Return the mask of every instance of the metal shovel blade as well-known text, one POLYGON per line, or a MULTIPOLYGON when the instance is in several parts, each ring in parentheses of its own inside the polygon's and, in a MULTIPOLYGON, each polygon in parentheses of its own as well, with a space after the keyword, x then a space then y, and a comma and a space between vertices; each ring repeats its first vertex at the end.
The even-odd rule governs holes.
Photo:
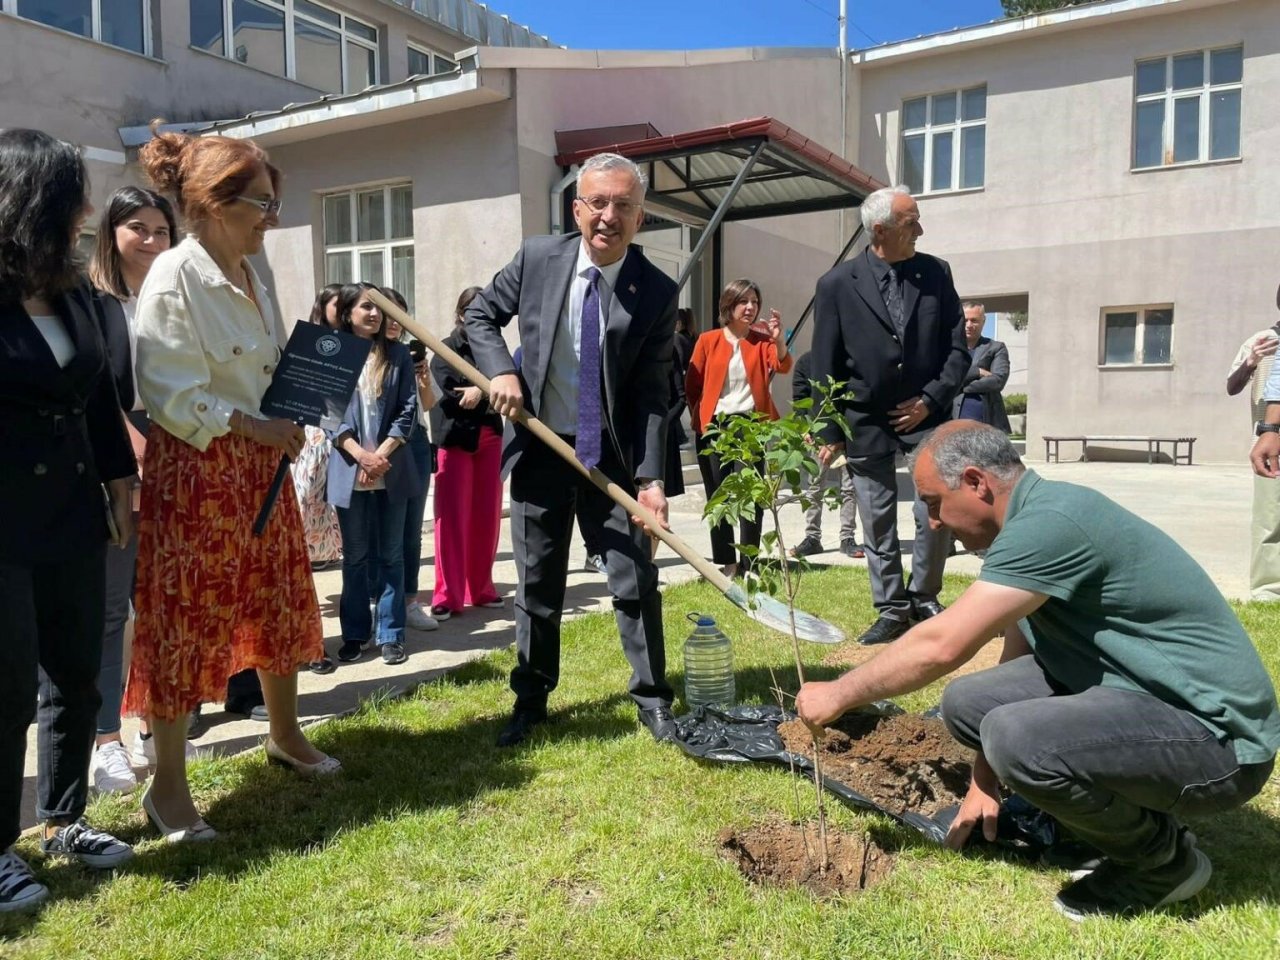
MULTIPOLYGON (((735 583, 723 594, 750 617, 765 626, 790 636, 791 632, 791 614, 784 603, 764 593, 756 593, 749 596, 742 586, 735 583)), ((820 618, 800 610, 794 612, 796 634, 800 639, 821 644, 840 644, 847 638, 838 627, 820 618)))

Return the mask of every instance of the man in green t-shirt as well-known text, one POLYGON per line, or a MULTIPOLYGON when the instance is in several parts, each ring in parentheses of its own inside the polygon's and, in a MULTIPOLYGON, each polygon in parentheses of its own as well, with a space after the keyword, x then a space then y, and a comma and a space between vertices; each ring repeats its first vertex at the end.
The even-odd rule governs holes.
POLYGON ((797 697, 797 711, 810 726, 821 727, 854 707, 921 688, 966 663, 992 636, 1004 631, 1004 650, 998 667, 952 680, 943 694, 942 716, 954 737, 976 750, 972 784, 947 836, 948 845, 959 849, 979 823, 987 839, 994 840, 1002 784, 1055 817, 1067 830, 1102 853, 1098 867, 1060 890, 1054 905, 1072 920, 1095 914, 1130 914, 1190 898, 1205 886, 1213 868, 1177 817, 1239 807, 1262 790, 1280 746, 1280 717, 1273 684, 1237 618, 1201 567, 1165 533, 1091 489, 1043 479, 1023 465, 1004 433, 982 424, 956 420, 939 428, 921 447, 914 468, 915 483, 935 527, 948 526, 969 550, 988 549, 979 579, 945 612, 920 623, 867 663, 830 682, 804 684, 797 697))

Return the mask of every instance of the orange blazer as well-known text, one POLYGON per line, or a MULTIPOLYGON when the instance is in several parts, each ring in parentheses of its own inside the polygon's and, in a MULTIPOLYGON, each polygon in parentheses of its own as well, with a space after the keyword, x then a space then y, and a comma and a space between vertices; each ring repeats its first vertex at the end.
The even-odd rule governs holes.
MULTIPOLYGON (((701 435, 712 417, 726 381, 733 349, 721 328, 702 333, 697 339, 686 377, 686 396, 695 432, 701 435)), ((769 380, 774 373, 791 371, 794 357, 789 353, 779 362, 777 347, 772 341, 754 342, 745 338, 740 345, 744 366, 757 411, 768 415, 770 419, 779 419, 779 414, 769 393, 769 380)))

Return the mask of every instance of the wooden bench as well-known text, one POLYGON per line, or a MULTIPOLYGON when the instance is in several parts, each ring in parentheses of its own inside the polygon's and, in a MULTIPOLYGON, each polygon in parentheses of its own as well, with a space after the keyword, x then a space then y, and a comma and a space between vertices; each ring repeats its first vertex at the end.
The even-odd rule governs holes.
POLYGON ((1145 443, 1147 447, 1147 463, 1154 463, 1162 451, 1162 444, 1172 444, 1172 465, 1183 463, 1192 465, 1193 447, 1197 438, 1193 437, 1118 436, 1102 435, 1058 435, 1056 436, 1044 436, 1046 455, 1046 462, 1060 462, 1059 446, 1063 442, 1079 442, 1081 446, 1081 461, 1088 462, 1087 448, 1089 443, 1145 443), (1185 444, 1185 452, 1181 451, 1185 444))

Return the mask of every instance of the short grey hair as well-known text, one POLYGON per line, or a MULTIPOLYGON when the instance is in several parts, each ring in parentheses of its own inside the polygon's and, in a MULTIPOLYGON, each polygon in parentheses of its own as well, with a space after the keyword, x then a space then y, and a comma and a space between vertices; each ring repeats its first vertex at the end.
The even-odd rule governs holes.
POLYGON ((614 153, 599 153, 588 158, 581 166, 578 171, 576 181, 577 190, 580 194, 583 176, 589 172, 598 171, 625 170, 630 173, 640 185, 642 197, 647 190, 648 183, 646 175, 636 163, 627 157, 614 153))
POLYGON ((896 196, 903 195, 911 196, 906 186, 898 185, 876 190, 865 198, 860 207, 860 214, 863 227, 869 236, 874 236, 874 225, 889 226, 894 225, 893 203, 896 196))
POLYGON ((930 453, 940 478, 946 487, 953 490, 959 488, 963 471, 969 467, 976 467, 992 474, 1005 483, 1014 483, 1025 471, 1025 466, 1005 433, 989 425, 975 422, 970 426, 930 436, 914 453, 912 464, 926 451, 930 453))
POLYGON ((985 305, 979 301, 966 300, 962 304, 962 311, 974 308, 978 308, 985 314, 985 305))

